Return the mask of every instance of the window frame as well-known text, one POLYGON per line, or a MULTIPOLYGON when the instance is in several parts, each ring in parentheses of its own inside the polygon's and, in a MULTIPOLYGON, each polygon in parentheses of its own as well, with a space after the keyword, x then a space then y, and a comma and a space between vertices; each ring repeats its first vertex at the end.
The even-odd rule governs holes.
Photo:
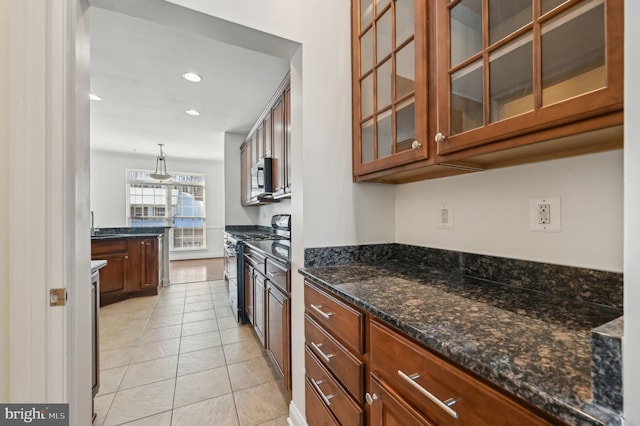
MULTIPOLYGON (((149 176, 154 171, 141 169, 125 169, 126 203, 125 215, 128 226, 163 226, 170 227, 169 236, 169 249, 174 252, 181 252, 207 250, 206 203, 206 174, 178 172, 173 173, 173 178, 169 181, 160 181, 153 179, 149 176), (132 190, 134 186, 163 188, 164 208, 164 216, 144 216, 135 216, 131 215, 132 203, 132 190), (175 246, 176 230, 175 223, 177 219, 193 219, 202 221, 201 227, 193 227, 189 229, 202 229, 202 246, 175 246), (184 215, 185 207, 197 208, 197 204, 189 206, 182 206, 181 215, 177 215, 179 194, 183 192, 193 194, 196 188, 201 188, 201 194, 195 199, 201 206, 203 215, 184 215), (164 224, 153 223, 153 225, 131 224, 138 217, 142 218, 147 217, 159 219, 163 218, 164 224), (190 187, 192 191, 181 191, 180 189, 190 187), (176 197, 176 205, 172 204, 176 197), (176 195, 173 190, 177 190, 176 195)), ((143 209, 153 206, 159 210, 160 205, 155 202, 146 207, 144 203, 140 203, 143 209)), ((195 241, 192 236, 191 242, 195 241)))

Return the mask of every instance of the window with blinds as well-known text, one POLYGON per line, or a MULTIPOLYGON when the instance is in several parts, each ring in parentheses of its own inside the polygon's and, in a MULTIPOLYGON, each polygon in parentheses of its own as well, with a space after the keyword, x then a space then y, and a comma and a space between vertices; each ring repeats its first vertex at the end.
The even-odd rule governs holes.
POLYGON ((129 226, 144 227, 170 226, 170 250, 190 250, 206 248, 206 236, 205 187, 205 174, 174 173, 174 178, 167 182, 160 182, 153 179, 149 176, 152 171, 127 169, 126 173, 127 197, 127 220, 129 226))

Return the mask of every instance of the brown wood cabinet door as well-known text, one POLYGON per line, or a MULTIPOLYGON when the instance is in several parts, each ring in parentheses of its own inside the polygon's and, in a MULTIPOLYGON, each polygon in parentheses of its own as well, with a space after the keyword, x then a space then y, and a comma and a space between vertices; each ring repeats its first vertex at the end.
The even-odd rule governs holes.
POLYGON ((141 260, 140 267, 140 289, 156 288, 158 284, 158 274, 159 270, 158 265, 158 261, 157 238, 140 239, 141 260))
POLYGON ((264 155, 264 129, 262 124, 257 130, 255 134, 254 139, 252 139, 253 144, 253 164, 257 163, 264 155))
POLYGON ((429 157, 427 96, 428 92, 428 18, 427 1, 398 0, 392 1, 352 0, 353 138, 353 149, 354 175, 358 176, 425 159, 429 157))
POLYGON ((102 259, 107 261, 107 265, 100 270, 100 283, 101 305, 104 298, 107 302, 109 296, 119 295, 125 292, 128 284, 129 257, 127 252, 119 252, 121 253, 101 254, 95 259, 102 259))
POLYGON ((273 137, 272 142, 273 174, 274 190, 275 194, 284 193, 286 168, 285 147, 284 99, 280 98, 275 106, 273 107, 271 116, 272 120, 273 137))
POLYGON ((254 323, 254 285, 253 281, 254 277, 253 268, 249 265, 245 263, 244 274, 245 298, 245 311, 249 322, 252 324, 254 323))
POLYGON ((257 335, 264 348, 265 340, 265 319, 266 309, 265 311, 266 292, 265 277, 258 273, 254 273, 253 283, 254 285, 254 319, 253 324, 257 335))
POLYGON ((249 167, 250 157, 250 144, 247 143, 242 146, 241 151, 240 160, 241 172, 241 191, 240 196, 242 204, 246 203, 249 199, 250 189, 250 171, 249 167))
POLYGON ((418 412, 399 395, 393 390, 374 375, 372 374, 370 380, 370 387, 371 391, 368 398, 371 402, 370 413, 370 426, 436 426, 418 412))
POLYGON ((272 136, 272 117, 270 112, 263 122, 263 157, 273 157, 272 136))
POLYGON ((288 87, 284 93, 284 143, 285 141, 284 158, 285 163, 284 170, 284 179, 285 193, 291 193, 291 101, 290 90, 288 87))
MULTIPOLYGON (((437 34, 435 46, 437 57, 438 126, 433 136, 438 138, 438 155, 444 155, 621 110, 623 105, 623 0, 537 1, 502 2, 483 0, 463 0, 459 1, 436 1, 435 22, 437 34)), ((592 130, 586 123, 583 131, 592 130)))
POLYGON ((284 384, 287 389, 291 388, 290 381, 291 371, 290 364, 290 298, 267 280, 267 332, 266 345, 267 351, 281 373, 284 377, 284 384))

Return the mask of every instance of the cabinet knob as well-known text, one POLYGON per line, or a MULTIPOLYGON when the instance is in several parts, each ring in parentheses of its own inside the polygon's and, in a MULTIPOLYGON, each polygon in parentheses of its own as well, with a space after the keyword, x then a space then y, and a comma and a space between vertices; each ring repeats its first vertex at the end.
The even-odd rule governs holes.
POLYGON ((378 399, 378 396, 374 393, 375 394, 366 393, 365 395, 365 399, 368 404, 371 405, 378 399))
POLYGON ((125 255, 124 258, 126 260, 128 260, 129 256, 127 255, 125 255))
POLYGON ((422 146, 420 142, 418 140, 414 140, 411 145, 412 149, 417 149, 421 147, 422 146))
POLYGON ((441 143, 445 141, 446 140, 446 136, 443 134, 439 132, 435 135, 435 140, 437 143, 441 143))

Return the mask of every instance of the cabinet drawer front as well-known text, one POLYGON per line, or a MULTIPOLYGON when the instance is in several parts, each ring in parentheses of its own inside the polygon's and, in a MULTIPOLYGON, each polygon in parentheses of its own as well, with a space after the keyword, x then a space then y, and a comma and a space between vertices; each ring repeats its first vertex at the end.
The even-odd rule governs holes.
POLYGON ((305 365, 307 378, 314 389, 321 398, 322 402, 333 414, 342 425, 363 425, 363 410, 333 378, 331 374, 324 368, 313 354, 308 347, 305 347, 305 365))
POLYGON ((291 290, 290 285, 289 271, 281 266, 274 262, 269 259, 266 259, 266 276, 273 284, 277 286, 283 291, 290 293, 291 290))
POLYGON ((393 388, 434 422, 440 425, 470 425, 477 426, 484 425, 511 424, 521 426, 551 424, 528 410, 515 401, 498 392, 461 370, 381 324, 371 321, 370 333, 371 345, 370 357, 371 363, 371 372, 387 381, 393 388), (453 413, 457 414, 457 419, 447 412, 445 408, 432 401, 423 390, 442 402, 453 399, 456 403, 448 404, 453 413))
POLYGON ((319 324, 332 335, 348 347, 358 353, 364 353, 363 333, 364 323, 364 314, 349 306, 323 291, 311 285, 309 281, 306 281, 305 290, 305 308, 307 313, 319 324))
POLYGON ((364 391, 364 364, 354 356, 343 346, 334 339, 325 331, 312 319, 307 315, 305 315, 305 339, 311 350, 323 364, 328 369, 332 372, 357 401, 363 403, 364 391))
POLYGON ((93 256, 102 254, 111 253, 127 252, 128 248, 128 244, 126 239, 114 239, 116 240, 100 241, 92 241, 91 246, 91 255, 93 256))
POLYGON ((308 378, 305 381, 305 389, 306 387, 305 397, 306 415, 308 426, 340 426, 340 423, 335 419, 330 411, 326 406, 319 395, 317 394, 308 378))

